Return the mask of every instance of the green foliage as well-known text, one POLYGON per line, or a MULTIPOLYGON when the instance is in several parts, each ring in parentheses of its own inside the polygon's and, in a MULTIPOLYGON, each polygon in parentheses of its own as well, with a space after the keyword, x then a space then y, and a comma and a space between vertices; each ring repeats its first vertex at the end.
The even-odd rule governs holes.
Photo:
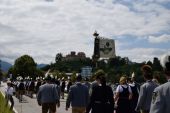
MULTIPOLYGON (((83 60, 79 59, 71 60, 61 60, 61 58, 62 54, 57 54, 56 56, 57 62, 53 64, 46 66, 44 69, 48 70, 49 68, 54 70, 58 70, 58 73, 63 72, 72 73, 70 72, 80 73, 81 68, 85 66, 92 66, 93 68, 93 74, 91 79, 90 77, 90 80, 94 80, 96 75, 95 71, 96 72, 103 70, 104 71, 107 78, 107 81, 111 81, 118 82, 120 77, 120 76, 125 75, 129 77, 131 77, 131 76, 134 71, 136 78, 136 80, 139 82, 144 82, 144 81, 141 70, 142 65, 146 64, 150 65, 153 69, 153 71, 158 71, 161 75, 162 73, 162 68, 160 64, 160 62, 157 57, 153 59, 153 64, 151 61, 139 63, 131 62, 127 57, 121 58, 123 57, 118 56, 114 58, 111 58, 107 60, 105 59, 97 61, 89 59, 83 60)), ((165 80, 163 76, 160 77, 162 84, 165 80)), ((58 78, 62 78, 62 77, 61 73, 56 75, 60 77, 58 78)), ((74 81, 75 74, 73 77, 71 76, 73 80, 74 81)))
POLYGON ((162 73, 163 73, 163 70, 160 64, 160 63, 159 59, 155 57, 153 60, 153 64, 151 61, 139 63, 131 62, 127 57, 121 58, 123 57, 118 56, 114 58, 99 60, 100 61, 89 59, 91 58, 81 59, 72 59, 70 60, 64 59, 63 55, 61 53, 57 53, 59 54, 56 54, 55 63, 52 63, 46 66, 41 69, 36 69, 36 64, 31 56, 27 55, 24 55, 16 59, 14 66, 9 69, 8 74, 8 75, 12 73, 15 77, 20 76, 31 76, 33 77, 38 76, 42 76, 44 75, 43 70, 44 72, 50 69, 52 73, 57 78, 63 79, 61 78, 67 78, 66 74, 64 73, 72 73, 73 71, 73 75, 71 76, 71 80, 74 81, 75 81, 76 73, 80 73, 81 72, 81 68, 85 66, 91 66, 92 68, 93 74, 92 78, 89 79, 93 80, 95 78, 96 74, 95 72, 101 73, 102 71, 106 73, 105 74, 107 78, 107 81, 113 81, 118 82, 120 77, 120 76, 125 75, 129 77, 131 77, 131 76, 134 71, 136 78, 136 80, 140 82, 143 82, 144 80, 142 75, 141 70, 142 65, 146 64, 150 65, 153 69, 154 73, 156 71, 159 73, 160 77, 160 82, 163 83, 164 83, 166 79, 165 78, 162 73))
POLYGON ((159 71, 154 71, 153 74, 154 78, 156 78, 160 84, 165 83, 167 81, 164 74, 159 71))
POLYGON ((72 71, 80 72, 81 68, 85 66, 91 66, 92 64, 90 59, 82 60, 83 59, 79 59, 77 60, 71 60, 65 61, 57 62, 54 64, 52 64, 50 68, 54 69, 55 70, 59 70, 60 72, 64 71, 65 72, 74 72, 72 71))
POLYGON ((52 73, 55 78, 60 78, 61 80, 62 76, 60 76, 60 72, 58 70, 54 70, 52 73))
POLYGON ((13 70, 13 75, 18 76, 26 77, 27 76, 36 77, 33 75, 35 75, 37 70, 36 69, 36 63, 35 63, 33 58, 31 56, 27 55, 24 55, 15 60, 15 63, 13 69, 10 70, 13 70))
POLYGON ((71 81, 74 82, 76 81, 76 72, 73 72, 72 76, 71 74, 71 81))
POLYGON ((107 81, 111 82, 115 82, 114 83, 119 80, 119 75, 117 74, 115 69, 110 69, 107 74, 107 81))
POLYGON ((34 73, 35 77, 34 75, 34 78, 38 76, 39 76, 43 77, 44 75, 43 71, 40 69, 36 69, 34 73))
POLYGON ((63 57, 64 56, 60 53, 58 53, 57 55, 56 53, 56 58, 55 59, 56 63, 61 62, 63 57))
POLYGON ((106 76, 106 74, 103 69, 99 69, 92 75, 92 79, 95 80, 96 76, 101 75, 102 76, 106 76))
POLYGON ((67 74, 66 76, 65 72, 61 72, 60 74, 61 78, 67 79, 67 74))
POLYGON ((159 59, 155 57, 153 60, 153 67, 152 67, 154 71, 162 71, 163 70, 161 64, 160 65, 160 60, 159 59))
POLYGON ((8 108, 10 107, 6 106, 5 98, 3 96, 1 92, 0 93, 0 113, 14 113, 8 108))
POLYGON ((152 65, 153 65, 151 61, 148 61, 147 64, 148 65, 152 67, 152 65))

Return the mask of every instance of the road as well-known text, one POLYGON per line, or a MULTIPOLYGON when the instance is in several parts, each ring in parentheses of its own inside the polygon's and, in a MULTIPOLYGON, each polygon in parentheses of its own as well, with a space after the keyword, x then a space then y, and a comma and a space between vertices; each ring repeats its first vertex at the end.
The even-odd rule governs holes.
MULTIPOLYGON (((14 99, 14 109, 16 112, 17 113, 41 113, 41 106, 38 105, 36 99, 36 98, 35 94, 33 98, 31 98, 29 97, 24 95, 23 98, 23 102, 20 103, 16 97, 14 96, 13 95, 14 99)), ((60 106, 61 107, 57 108, 57 112, 55 113, 71 113, 71 109, 70 107, 68 111, 65 110, 65 104, 66 100, 64 99, 60 99, 60 106)), ((4 94, 6 86, 6 83, 2 83, 0 89, 0 91, 4 94)))

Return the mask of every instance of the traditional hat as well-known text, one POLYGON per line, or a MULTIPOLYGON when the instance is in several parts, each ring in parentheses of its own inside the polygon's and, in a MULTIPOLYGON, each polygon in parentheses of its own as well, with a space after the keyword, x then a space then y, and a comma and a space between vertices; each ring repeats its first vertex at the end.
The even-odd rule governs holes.
POLYGON ((46 76, 48 77, 45 77, 46 82, 47 81, 51 81, 52 78, 50 76, 46 76))
POLYGON ((149 65, 143 65, 141 68, 142 71, 148 73, 152 73, 152 67, 149 65))
POLYGON ((77 82, 78 81, 81 81, 82 79, 81 73, 80 75, 79 73, 76 77, 77 82))

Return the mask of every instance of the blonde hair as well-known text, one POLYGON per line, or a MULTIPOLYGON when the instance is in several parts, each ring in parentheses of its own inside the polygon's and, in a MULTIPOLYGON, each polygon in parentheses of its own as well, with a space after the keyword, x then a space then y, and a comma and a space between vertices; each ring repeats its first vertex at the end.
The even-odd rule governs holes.
POLYGON ((120 84, 125 84, 127 79, 127 77, 126 76, 122 76, 119 81, 120 84))

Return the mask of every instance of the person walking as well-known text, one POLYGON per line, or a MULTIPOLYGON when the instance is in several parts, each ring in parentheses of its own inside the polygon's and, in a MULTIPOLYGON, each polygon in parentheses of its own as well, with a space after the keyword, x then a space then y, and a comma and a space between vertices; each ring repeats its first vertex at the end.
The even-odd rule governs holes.
POLYGON ((90 90, 91 84, 89 81, 89 79, 90 78, 86 77, 83 84, 88 88, 88 92, 90 90))
POLYGON ((39 86, 40 87, 42 83, 41 79, 38 79, 36 84, 35 87, 35 93, 37 94, 39 90, 39 86))
POLYGON ((19 102, 21 102, 23 101, 23 96, 25 93, 25 87, 24 80, 21 78, 20 77, 20 81, 17 86, 18 88, 18 94, 19 98, 18 96, 19 102))
POLYGON ((13 96, 12 98, 14 90, 12 85, 11 81, 7 81, 7 88, 5 94, 6 101, 6 105, 8 105, 9 100, 11 103, 10 110, 13 110, 14 103, 13 96))
POLYGON ((146 81, 140 88, 139 96, 138 101, 136 108, 136 111, 143 113, 149 113, 151 103, 152 97, 152 93, 154 90, 158 85, 154 82, 152 81, 153 77, 152 70, 151 66, 147 65, 143 65, 141 69, 143 74, 143 76, 146 81))
POLYGON ((116 113, 131 113, 130 105, 130 101, 132 98, 132 91, 130 87, 127 83, 127 78, 126 76, 122 76, 119 81, 120 85, 119 84, 116 90, 115 101, 117 104, 116 113))
POLYGON ((57 104, 59 108, 59 98, 60 100, 58 93, 56 86, 57 85, 52 84, 51 81, 51 77, 49 76, 47 76, 46 81, 47 82, 43 85, 41 85, 37 94, 37 101, 40 106, 42 106, 42 113, 48 113, 48 111, 51 113, 56 113, 56 104, 57 104))
POLYGON ((100 77, 104 75, 105 74, 103 70, 97 70, 95 73, 95 79, 91 84, 90 88, 89 89, 89 93, 91 97, 92 91, 93 89, 100 84, 100 77))
POLYGON ((138 101, 139 94, 139 90, 136 84, 133 83, 131 78, 128 78, 128 84, 130 87, 132 91, 132 100, 131 98, 130 103, 131 113, 139 113, 135 111, 136 106, 138 101))
POLYGON ((94 90, 92 89, 100 84, 100 77, 104 75, 105 74, 103 70, 100 70, 96 71, 95 75, 95 79, 91 84, 91 89, 94 90))
POLYGON ((67 94, 69 91, 70 87, 72 84, 72 82, 70 78, 68 79, 67 90, 67 94))
POLYGON ((169 99, 170 95, 170 54, 168 55, 164 55, 161 59, 161 64, 164 70, 164 73, 167 79, 167 82, 163 84, 156 88, 155 89, 152 95, 152 99, 150 113, 170 113, 170 97, 169 99))
POLYGON ((35 94, 35 81, 33 80, 32 79, 29 85, 29 93, 30 93, 29 95, 32 99, 33 97, 34 92, 35 94))
POLYGON ((89 98, 89 94, 88 89, 86 86, 81 83, 82 79, 81 75, 78 75, 76 78, 77 82, 73 85, 70 88, 66 102, 66 108, 65 108, 67 111, 70 106, 70 102, 71 103, 72 109, 72 113, 85 113, 89 98))
POLYGON ((113 92, 111 88, 111 87, 106 85, 106 78, 103 76, 102 76, 98 79, 100 79, 100 85, 95 87, 92 92, 92 95, 91 95, 89 104, 86 110, 86 113, 89 113, 91 109, 91 113, 113 113, 114 109, 114 103, 113 92))
POLYGON ((65 88, 66 86, 66 82, 63 76, 61 84, 61 98, 64 99, 65 88))

